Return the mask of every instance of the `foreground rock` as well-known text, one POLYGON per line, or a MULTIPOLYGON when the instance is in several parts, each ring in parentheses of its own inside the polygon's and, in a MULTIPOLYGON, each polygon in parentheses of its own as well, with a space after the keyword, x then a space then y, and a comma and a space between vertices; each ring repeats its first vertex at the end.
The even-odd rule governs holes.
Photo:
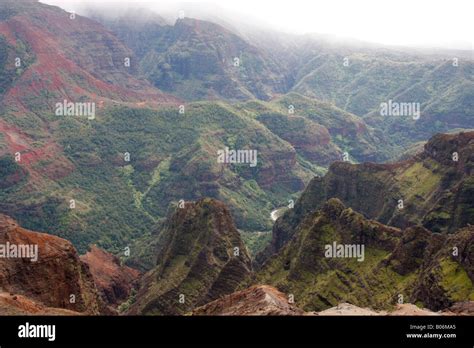
POLYGON ((368 308, 363 308, 347 303, 341 303, 334 307, 318 312, 313 312, 310 314, 321 316, 353 316, 351 315, 360 316, 386 315, 386 312, 378 312, 368 308))
POLYGON ((447 311, 448 312, 453 314, 454 315, 469 315, 474 316, 474 301, 468 301, 464 302, 459 302, 450 307, 447 311))
POLYGON ((264 285, 256 285, 244 290, 238 291, 202 306, 197 308, 192 311, 192 315, 199 316, 211 316, 215 315, 228 316, 264 316, 268 315, 273 316, 428 316, 451 315, 474 315, 474 302, 467 302, 457 303, 446 311, 435 312, 425 308, 420 308, 412 303, 398 304, 388 310, 382 310, 378 311, 370 308, 364 308, 348 303, 340 303, 333 307, 317 312, 306 312, 296 306, 297 305, 289 302, 289 297, 272 286, 264 285))
POLYGON ((81 313, 61 308, 57 308, 47 307, 40 303, 32 300, 24 296, 20 295, 15 295, 3 292, 0 295, 0 314, 3 315, 66 315, 70 316, 77 315, 81 315, 81 313))
MULTIPOLYGON (((89 314, 98 314, 104 311, 104 305, 95 287, 92 276, 87 265, 81 261, 77 252, 70 242, 56 236, 30 231, 22 228, 12 219, 7 216, 0 214, 0 247, 2 252, 0 256, 0 291, 6 292, 17 295, 21 295, 20 300, 29 299, 24 301, 25 305, 31 301, 32 308, 37 305, 39 306, 59 308, 89 314), (14 256, 12 252, 16 249, 23 248, 23 254, 14 256), (10 254, 4 254, 6 249, 10 249, 10 254)), ((2 303, 11 303, 4 297, 2 303)), ((21 311, 22 305, 16 307, 21 311)))
POLYGON ((273 287, 264 285, 259 285, 240 291, 231 294, 223 297, 210 303, 193 310, 192 315, 235 315, 239 316, 248 315, 281 315, 285 316, 304 315, 304 311, 289 303, 287 296, 273 287))
POLYGON ((334 307, 330 308, 323 311, 311 313, 314 315, 325 316, 396 316, 429 316, 452 315, 457 315, 450 311, 435 312, 425 308, 420 308, 415 305, 410 303, 404 304, 397 304, 393 310, 387 311, 378 311, 368 308, 363 308, 347 303, 342 303, 334 307))
POLYGON ((334 307, 313 314, 323 316, 372 316, 374 315, 378 316, 382 315, 397 316, 416 316, 437 315, 441 315, 441 313, 437 313, 429 310, 420 308, 415 305, 411 304, 398 304, 393 311, 376 311, 372 309, 368 308, 363 308, 347 303, 342 303, 334 307))
POLYGON ((181 208, 177 207, 175 212, 169 218, 160 234, 158 243, 159 247, 156 267, 145 275, 140 282, 140 289, 137 294, 136 299, 128 311, 128 314, 176 315, 188 313, 197 306, 201 306, 222 296, 234 292, 239 284, 251 274, 251 260, 236 228, 229 211, 223 203, 213 199, 206 198, 194 203, 188 202, 181 208))
POLYGON ((412 303, 402 304, 397 304, 393 310, 387 311, 377 311, 367 308, 361 308, 348 303, 342 303, 336 306, 320 312, 313 312, 312 315, 327 316, 336 316, 340 315, 355 316, 371 316, 375 315, 400 316, 439 316, 444 315, 448 316, 453 315, 474 315, 474 301, 469 302, 463 302, 457 303, 447 310, 435 312, 425 308, 420 308, 412 303))
POLYGON ((105 302, 113 307, 115 307, 127 299, 130 295, 132 290, 135 286, 140 275, 139 271, 129 267, 121 265, 119 259, 115 256, 101 249, 96 246, 92 246, 90 251, 85 254, 80 256, 81 260, 88 265, 95 283, 105 302))

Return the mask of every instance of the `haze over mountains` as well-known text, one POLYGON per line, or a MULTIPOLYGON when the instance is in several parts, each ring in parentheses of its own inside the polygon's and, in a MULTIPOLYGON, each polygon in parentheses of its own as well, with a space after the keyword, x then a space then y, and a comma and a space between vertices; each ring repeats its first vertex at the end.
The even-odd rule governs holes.
MULTIPOLYGON (((265 292, 281 300, 281 295, 260 285, 271 286, 296 297, 296 306, 260 309, 261 313, 298 313, 323 310, 344 302, 380 310, 392 310, 401 293, 409 302, 437 311, 474 298, 473 190, 474 64, 471 51, 420 51, 332 41, 324 36, 283 34, 266 30, 249 30, 225 19, 197 19, 184 16, 172 22, 168 16, 138 8, 113 16, 97 9, 86 10, 87 17, 32 0, 19 1, 5 0, 0 5, 0 212, 5 215, 1 233, 8 241, 13 226, 29 237, 25 228, 50 234, 52 244, 72 243, 64 254, 74 271, 77 291, 84 300, 73 306, 67 301, 68 288, 52 299, 39 297, 7 276, 10 259, 0 274, 0 287, 38 303, 36 311, 62 309, 89 314, 185 314, 252 284, 257 290, 237 294, 237 298, 261 299, 265 292), (366 244, 366 261, 326 260, 320 248, 333 242, 366 244), (255 167, 245 163, 221 163, 217 152, 225 150, 256 151, 255 167), (58 104, 67 106, 80 104, 83 113, 59 113, 58 104), (274 225, 270 212, 278 210, 281 216, 274 225), (455 246, 459 254, 449 254, 455 246)), ((195 313, 218 311, 205 306, 195 313)))

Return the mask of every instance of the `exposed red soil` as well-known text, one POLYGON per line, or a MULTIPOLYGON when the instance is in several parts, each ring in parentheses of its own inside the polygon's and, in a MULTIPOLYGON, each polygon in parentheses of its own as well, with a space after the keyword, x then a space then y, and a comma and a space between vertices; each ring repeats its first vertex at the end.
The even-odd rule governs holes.
POLYGON ((58 179, 69 175, 74 169, 74 165, 62 155, 62 149, 57 143, 50 139, 41 146, 33 146, 34 140, 17 127, 8 124, 4 121, 0 119, 0 133, 2 133, 8 149, 7 153, 13 156, 18 152, 22 155, 19 164, 28 171, 30 175, 30 179, 35 181, 40 180, 40 177, 45 176, 51 179, 58 179), (40 161, 44 161, 45 165, 41 166, 35 166, 40 161))
POLYGON ((96 246, 92 246, 90 251, 80 257, 82 261, 88 265, 93 277, 98 290, 102 292, 104 298, 109 305, 115 306, 127 299, 130 295, 132 289, 141 274, 139 271, 129 267, 121 265, 119 259, 115 256, 101 249, 96 246))
MULTIPOLYGON (((0 34, 5 35, 9 44, 15 45, 19 39, 28 45, 35 57, 35 61, 21 76, 4 97, 7 102, 18 101, 25 106, 24 97, 41 96, 41 92, 46 90, 69 100, 74 101, 81 96, 85 96, 92 101, 98 101, 100 97, 112 100, 127 102, 143 102, 152 101, 156 103, 179 103, 178 99, 164 94, 143 80, 139 80, 108 61, 112 57, 93 57, 97 60, 91 62, 90 52, 95 50, 94 44, 101 45, 110 44, 120 58, 133 55, 101 26, 95 22, 79 16, 73 20, 69 19, 67 13, 63 11, 59 12, 42 9, 33 15, 18 15, 11 18, 0 26, 0 34), (100 39, 96 42, 87 43, 84 38, 93 38, 92 31, 100 33, 100 39), (41 19, 31 20, 31 16, 41 16, 41 19), (82 49, 81 45, 87 46, 82 49), (108 64, 111 66, 101 67, 108 64)), ((105 47, 99 47, 102 51, 105 47)))
POLYGON ((42 315, 51 316, 64 315, 71 316, 82 315, 82 313, 65 309, 44 306, 44 305, 24 296, 10 293, 0 292, 0 315, 42 315))
POLYGON ((246 315, 305 315, 304 311, 289 303, 287 296, 271 286, 263 285, 257 285, 241 291, 235 292, 198 308, 193 311, 192 315, 235 315, 239 316, 246 315))
POLYGON ((99 314, 105 307, 97 291, 87 265, 82 262, 72 244, 68 241, 52 235, 30 231, 22 228, 12 219, 0 213, 0 244, 4 245, 27 246, 37 246, 36 258, 32 253, 27 257, 8 257, 4 255, 0 258, 0 288, 4 292, 23 295, 31 300, 47 307, 53 307, 91 314, 99 314))
MULTIPOLYGON (((156 107, 160 105, 177 105, 182 103, 175 97, 164 94, 146 81, 134 77, 132 69, 128 70, 121 63, 125 57, 133 57, 132 52, 117 40, 114 36, 98 23, 80 16, 70 20, 69 13, 60 9, 33 2, 28 8, 0 23, 0 35, 4 36, 9 44, 14 47, 22 43, 27 47, 28 55, 34 57, 33 61, 15 80, 2 99, 9 112, 19 118, 36 113, 43 114, 49 110, 54 114, 56 103, 66 100, 71 102, 80 101, 96 102, 98 112, 109 105, 117 103, 134 107, 156 107)), ((22 153, 20 165, 28 171, 31 182, 38 183, 44 178, 55 180, 69 175, 74 169, 73 164, 64 157, 62 147, 55 141, 48 124, 41 125, 42 131, 46 136, 41 145, 17 127, 0 120, 0 133, 3 133, 9 154, 22 153)))

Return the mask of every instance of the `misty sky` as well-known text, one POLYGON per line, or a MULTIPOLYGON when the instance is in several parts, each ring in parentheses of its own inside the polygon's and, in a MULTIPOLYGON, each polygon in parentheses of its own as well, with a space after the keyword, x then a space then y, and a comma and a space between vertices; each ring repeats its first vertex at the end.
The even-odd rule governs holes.
POLYGON ((470 0, 237 0, 202 1, 196 0, 186 1, 184 6, 182 1, 154 1, 110 0, 40 0, 45 3, 57 5, 67 10, 80 12, 85 3, 94 6, 108 4, 113 4, 110 8, 125 7, 146 7, 158 13, 165 10, 178 12, 179 8, 188 6, 192 8, 201 7, 207 11, 252 21, 261 25, 283 31, 301 34, 308 33, 329 34, 391 45, 397 45, 473 49, 474 23, 472 16, 474 12, 474 1, 470 0))

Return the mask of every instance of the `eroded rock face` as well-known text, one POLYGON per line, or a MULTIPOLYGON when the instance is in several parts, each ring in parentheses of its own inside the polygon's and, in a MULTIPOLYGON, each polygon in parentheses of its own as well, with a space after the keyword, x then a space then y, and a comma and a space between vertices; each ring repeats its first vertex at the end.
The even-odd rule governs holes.
POLYGON ((194 203, 188 202, 181 208, 177 207, 175 212, 169 218, 166 225, 160 235, 158 255, 156 267, 145 275, 140 283, 140 289, 137 294, 136 300, 127 313, 132 314, 155 314, 174 315, 187 313, 195 308, 236 290, 237 286, 251 273, 251 260, 235 226, 229 211, 222 202, 207 198, 194 203))
POLYGON ((106 303, 114 307, 118 305, 129 297, 140 275, 139 271, 126 266, 122 266, 119 259, 115 256, 101 249, 96 246, 92 246, 90 251, 85 254, 80 256, 81 260, 88 265, 97 288, 101 293, 106 303))
POLYGON ((273 239, 270 247, 256 259, 260 265, 270 256, 280 250, 284 244, 291 239, 297 227, 307 215, 319 209, 331 198, 338 198, 346 205, 370 218, 385 224, 404 229, 416 225, 421 225, 433 232, 453 232, 474 222, 472 207, 474 203, 474 180, 472 176, 474 169, 474 131, 456 134, 437 134, 425 146, 424 152, 406 161, 389 164, 375 164, 371 163, 353 164, 346 162, 334 162, 324 178, 317 177, 312 180, 296 203, 294 208, 287 211, 273 226, 273 239))
POLYGON ((469 226, 449 235, 432 235, 424 252, 423 262, 420 268, 419 275, 414 288, 411 298, 411 302, 421 301, 427 307, 434 310, 443 310, 454 305, 455 303, 468 301, 474 299, 474 226, 469 226))
POLYGON ((291 173, 291 171, 296 165, 296 151, 292 149, 279 149, 281 150, 268 152, 263 158, 259 159, 263 164, 262 168, 260 168, 256 179, 258 183, 262 188, 267 188, 274 187, 277 183, 281 183, 295 191, 301 190, 305 187, 303 181, 299 178, 291 173))
POLYGON ((378 312, 368 308, 361 308, 357 306, 353 305, 349 303, 340 303, 338 305, 319 312, 312 313, 319 316, 353 316, 351 315, 360 316, 369 316, 386 314, 386 312, 378 312))
POLYGON ((405 230, 400 241, 390 256, 387 263, 388 264, 401 275, 409 274, 419 268, 423 262, 426 250, 434 235, 431 232, 420 226, 416 226, 405 230))
POLYGON ((273 287, 265 285, 257 285, 241 291, 235 292, 205 305, 195 309, 192 313, 194 315, 234 315, 240 316, 245 315, 287 315, 291 316, 296 315, 303 315, 306 313, 289 302, 289 297, 273 287))
POLYGON ((217 98, 244 99, 255 97, 268 100, 275 93, 283 93, 289 86, 290 76, 279 60, 275 60, 272 56, 220 25, 206 21, 188 18, 180 19, 172 26, 158 20, 144 22, 142 18, 148 15, 140 15, 139 22, 128 13, 119 20, 115 21, 100 19, 126 43, 128 47, 132 48, 138 56, 141 69, 146 72, 148 79, 161 89, 171 91, 188 99, 217 98), (241 64, 239 59, 236 63, 235 58, 242 55, 246 57, 246 75, 244 79, 236 72, 234 63, 241 64), (185 87, 191 80, 202 87, 192 91, 185 87))
POLYGON ((453 154, 457 152, 458 158, 459 170, 463 171, 467 174, 471 174, 473 172, 474 168, 472 164, 473 160, 473 150, 474 144, 473 142, 474 132, 464 132, 457 134, 437 134, 431 138, 429 142, 425 146, 424 154, 447 166, 452 165, 453 158, 453 154))
POLYGON ((402 298, 404 302, 414 303, 433 311, 445 310, 457 302, 470 301, 474 296, 473 258, 474 254, 474 227, 470 226, 450 234, 433 233, 421 226, 415 226, 402 230, 366 218, 361 214, 345 207, 340 200, 332 198, 321 209, 313 213, 308 214, 296 228, 294 236, 281 250, 266 261, 253 280, 257 284, 269 284, 286 293, 294 294, 296 303, 305 311, 321 311, 347 301, 356 306, 389 311, 402 298), (343 246, 350 246, 354 252, 338 255, 326 254, 327 247, 334 243, 343 246), (358 246, 364 247, 363 258, 353 254, 358 246))
POLYGON ((22 228, 12 219, 7 216, 0 214, 0 245, 14 247, 22 245, 33 246, 31 257, 34 253, 34 247, 37 246, 37 261, 32 261, 34 257, 26 258, 13 257, 11 253, 8 257, 0 257, 0 291, 21 295, 43 306, 59 308, 90 314, 100 314, 103 308, 103 304, 96 290, 91 274, 87 265, 81 261, 77 252, 70 242, 56 236, 30 231, 22 228))

